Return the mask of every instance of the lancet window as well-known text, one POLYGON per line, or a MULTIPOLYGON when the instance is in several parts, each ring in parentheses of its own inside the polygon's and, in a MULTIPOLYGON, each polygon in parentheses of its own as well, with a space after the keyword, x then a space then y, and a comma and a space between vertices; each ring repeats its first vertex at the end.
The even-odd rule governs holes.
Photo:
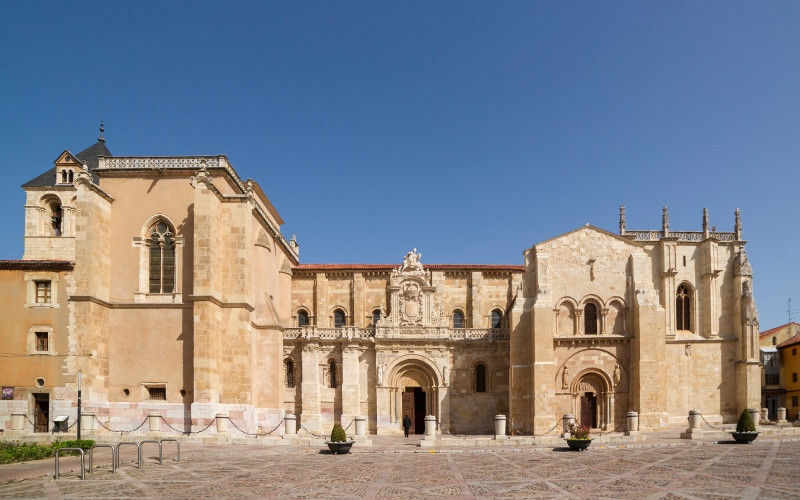
POLYGON ((149 289, 150 293, 173 293, 175 284, 175 249, 174 232, 170 226, 164 221, 158 221, 151 228, 148 242, 149 250, 149 289))
POLYGON ((588 335, 596 335, 598 332, 597 309, 596 305, 592 303, 588 303, 584 308, 584 333, 588 335))
POLYGON ((691 331, 691 300, 692 298, 691 291, 685 282, 678 287, 676 295, 676 326, 677 330, 682 330, 691 331))

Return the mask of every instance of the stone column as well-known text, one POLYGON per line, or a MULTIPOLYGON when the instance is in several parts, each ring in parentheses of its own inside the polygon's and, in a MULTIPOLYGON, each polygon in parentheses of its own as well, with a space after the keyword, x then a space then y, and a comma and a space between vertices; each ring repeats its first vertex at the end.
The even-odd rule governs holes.
POLYGON ((358 347, 354 346, 343 346, 342 351, 343 355, 342 368, 342 412, 341 419, 342 425, 346 425, 353 420, 355 416, 360 415, 359 358, 360 351, 358 347))
POLYGON ((436 417, 432 415, 426 415, 425 418, 425 437, 427 440, 429 436, 435 436, 436 432, 436 417))
POLYGON ((293 414, 287 414, 284 421, 285 425, 285 435, 292 435, 296 434, 297 429, 296 422, 296 416, 293 414))
POLYGON ((495 439, 507 439, 506 432, 506 416, 501 414, 497 414, 494 419, 495 429, 495 439))
POLYGON ((356 436, 366 436, 366 417, 362 416, 355 416, 355 432, 356 436))
POLYGON ((229 415, 226 413, 218 413, 216 416, 216 421, 217 433, 221 434, 225 434, 228 432, 227 429, 228 419, 229 415))
POLYGON ((319 346, 314 342, 309 342, 302 347, 301 402, 302 413, 300 426, 305 428, 311 432, 317 432, 321 430, 320 389, 322 382, 320 378, 318 356, 319 346))
POLYGON ((779 424, 783 424, 787 423, 786 416, 787 411, 785 407, 779 407, 777 411, 778 422, 779 424))
POLYGON ((638 426, 638 413, 634 411, 629 411, 626 416, 626 428, 625 435, 629 436, 632 435, 639 435, 638 426))
POLYGON ((95 414, 94 412, 88 412, 82 411, 81 418, 81 426, 82 432, 90 432, 94 430, 94 426, 95 414))
POLYGON ((161 413, 157 412, 151 412, 148 414, 148 418, 149 428, 150 432, 161 432, 161 413))

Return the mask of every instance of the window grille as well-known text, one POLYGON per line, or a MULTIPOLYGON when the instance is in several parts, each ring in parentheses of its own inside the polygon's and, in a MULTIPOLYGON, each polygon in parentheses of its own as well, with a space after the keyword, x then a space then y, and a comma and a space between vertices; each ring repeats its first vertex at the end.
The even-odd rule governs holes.
POLYGON ((372 313, 372 324, 373 326, 377 326, 377 324, 381 317, 381 313, 380 309, 374 309, 372 313))
POLYGON ((285 361, 285 384, 287 388, 294 388, 295 386, 294 367, 294 363, 290 360, 285 361))
POLYGON ((148 389, 149 399, 154 400, 166 400, 166 387, 149 387, 148 389))

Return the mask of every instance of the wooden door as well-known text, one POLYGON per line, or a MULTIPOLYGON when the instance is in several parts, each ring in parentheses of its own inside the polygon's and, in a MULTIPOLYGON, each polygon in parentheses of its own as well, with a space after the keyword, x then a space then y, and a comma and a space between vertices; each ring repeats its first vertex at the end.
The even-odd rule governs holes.
POLYGON ((34 394, 34 432, 48 432, 49 428, 49 394, 34 394))
POLYGON ((416 426, 414 398, 414 388, 407 388, 402 394, 402 412, 400 420, 402 427, 402 421, 407 414, 411 420, 410 434, 416 433, 416 426))
POLYGON ((592 393, 586 392, 581 398, 580 424, 592 428, 597 428, 596 411, 596 396, 592 393))

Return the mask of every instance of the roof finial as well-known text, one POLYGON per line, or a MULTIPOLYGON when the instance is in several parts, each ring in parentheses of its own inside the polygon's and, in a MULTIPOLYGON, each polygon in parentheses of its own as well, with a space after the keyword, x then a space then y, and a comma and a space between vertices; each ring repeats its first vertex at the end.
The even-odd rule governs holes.
POLYGON ((101 142, 105 142, 104 133, 104 123, 101 119, 99 130, 100 130, 100 134, 98 138, 98 141, 101 142))
POLYGON ((707 207, 703 208, 702 228, 703 234, 703 238, 705 239, 709 237, 709 222, 708 211, 707 207))
POLYGON ((624 205, 620 205, 619 214, 619 229, 620 235, 625 235, 626 231, 626 224, 625 207, 624 205))
POLYGON ((735 228, 734 226, 735 236, 736 240, 741 240, 741 234, 742 230, 741 221, 741 216, 740 209, 736 207, 735 212, 735 228))
POLYGON ((669 236, 669 222, 668 207, 665 205, 662 210, 662 228, 664 238, 669 236))

